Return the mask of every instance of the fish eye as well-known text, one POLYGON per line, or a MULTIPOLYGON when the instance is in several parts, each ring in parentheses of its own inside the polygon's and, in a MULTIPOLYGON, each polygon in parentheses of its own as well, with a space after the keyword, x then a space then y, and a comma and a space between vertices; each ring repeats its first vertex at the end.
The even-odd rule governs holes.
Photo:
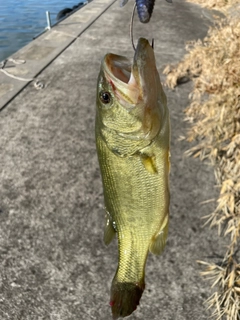
POLYGON ((103 91, 105 92, 100 92, 100 101, 101 99, 102 103, 107 104, 111 102, 111 95, 110 93, 106 91, 107 92, 103 91))

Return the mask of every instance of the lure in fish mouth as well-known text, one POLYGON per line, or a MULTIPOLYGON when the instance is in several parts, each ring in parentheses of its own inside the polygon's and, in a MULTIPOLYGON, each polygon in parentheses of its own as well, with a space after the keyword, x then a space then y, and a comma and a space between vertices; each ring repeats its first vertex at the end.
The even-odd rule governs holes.
POLYGON ((132 64, 127 58, 113 54, 107 54, 103 59, 98 79, 97 96, 96 124, 95 129, 97 150, 103 184, 104 198, 106 210, 106 222, 104 234, 104 241, 107 246, 117 233, 119 258, 117 272, 112 282, 110 303, 112 310, 113 320, 130 315, 137 307, 141 298, 145 285, 144 279, 146 262, 149 250, 155 254, 160 254, 164 249, 168 232, 169 194, 168 178, 169 174, 169 116, 166 99, 156 67, 153 49, 145 38, 139 38, 132 64))

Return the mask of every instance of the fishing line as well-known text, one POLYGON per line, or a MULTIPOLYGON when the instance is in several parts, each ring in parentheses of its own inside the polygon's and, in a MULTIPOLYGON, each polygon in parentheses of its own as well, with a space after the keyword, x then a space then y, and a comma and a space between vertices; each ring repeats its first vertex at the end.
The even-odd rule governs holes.
POLYGON ((133 37, 133 21, 136 7, 136 3, 135 3, 133 8, 130 22, 130 37, 132 44, 132 48, 133 46, 134 51, 136 51, 136 48, 134 44, 133 37))

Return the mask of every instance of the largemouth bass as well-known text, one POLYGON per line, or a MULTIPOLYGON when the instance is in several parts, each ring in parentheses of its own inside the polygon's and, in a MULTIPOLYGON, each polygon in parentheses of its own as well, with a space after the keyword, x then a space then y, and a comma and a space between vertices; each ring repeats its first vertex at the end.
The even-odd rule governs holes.
POLYGON ((107 54, 103 59, 99 76, 97 89, 96 134, 96 145, 102 178, 106 211, 106 224, 104 236, 104 241, 108 245, 116 233, 118 238, 119 264, 114 278, 112 282, 110 304, 112 308, 113 319, 130 315, 138 305, 145 286, 144 278, 146 261, 149 251, 155 254, 160 254, 164 249, 168 231, 169 207, 169 139, 170 134, 169 115, 166 97, 162 87, 155 63, 154 51, 146 39, 139 38, 132 65, 127 58, 113 54, 107 54))

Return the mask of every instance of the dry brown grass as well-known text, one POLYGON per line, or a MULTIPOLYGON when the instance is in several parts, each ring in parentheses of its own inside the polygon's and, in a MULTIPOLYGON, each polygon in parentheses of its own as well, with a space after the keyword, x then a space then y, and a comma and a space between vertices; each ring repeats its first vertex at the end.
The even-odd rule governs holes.
POLYGON ((201 5, 208 8, 221 10, 222 9, 226 9, 226 8, 231 6, 238 2, 237 0, 188 0, 189 2, 193 2, 201 5))
POLYGON ((240 302, 239 298, 240 290, 240 265, 236 262, 234 258, 229 256, 223 261, 221 265, 200 261, 198 262, 205 266, 205 271, 201 273, 204 276, 209 280, 213 282, 212 287, 216 287, 218 288, 207 301, 208 305, 213 308, 213 317, 218 320, 222 319, 224 316, 228 320, 234 319, 239 320, 240 318, 239 309, 240 311, 240 302))
MULTIPOLYGON (((190 96, 191 104, 186 110, 186 120, 190 122, 191 126, 185 139, 198 142, 187 153, 195 157, 206 158, 210 159, 214 167, 217 182, 220 188, 220 193, 215 211, 206 217, 209 226, 217 226, 220 234, 229 235, 229 246, 223 260, 219 265, 205 262, 201 262, 207 268, 202 274, 212 281, 213 287, 217 289, 208 300, 209 306, 213 308, 213 315, 214 319, 240 320, 240 264, 235 253, 240 239, 240 20, 227 19, 218 23, 215 27, 210 29, 206 38, 202 41, 198 40, 187 45, 188 55, 176 66, 167 66, 164 71, 167 76, 167 85, 172 88, 189 79, 194 81, 194 89, 190 96)), ((197 0, 197 2, 213 7, 226 4, 233 4, 237 1, 207 1, 197 0)))

